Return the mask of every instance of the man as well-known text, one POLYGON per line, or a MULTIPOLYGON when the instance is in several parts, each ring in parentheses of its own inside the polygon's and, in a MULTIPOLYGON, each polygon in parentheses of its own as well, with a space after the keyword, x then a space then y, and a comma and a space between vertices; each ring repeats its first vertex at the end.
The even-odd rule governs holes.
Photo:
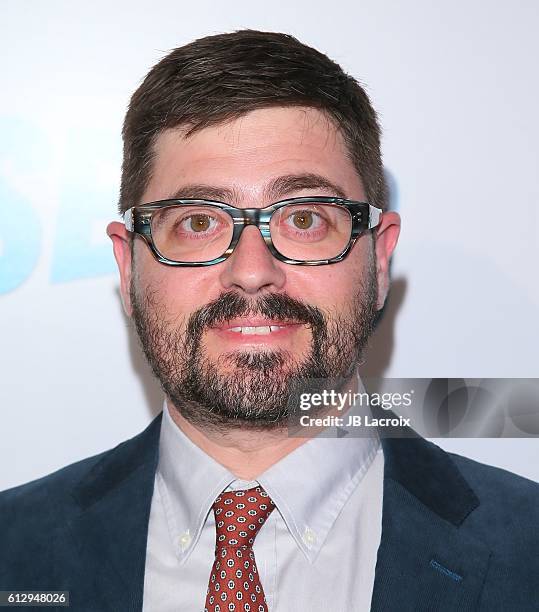
POLYGON ((389 262, 399 234, 400 217, 387 209, 376 115, 360 85, 325 56, 284 34, 242 31, 202 39, 173 51, 152 69, 131 100, 124 126, 124 158, 120 204, 125 221, 108 227, 119 269, 124 309, 134 322, 145 353, 167 396, 163 413, 138 436, 109 451, 2 494, 0 504, 2 535, 0 590, 69 590, 71 607, 77 610, 345 611, 354 610, 539 610, 538 515, 539 487, 529 481, 445 452, 420 438, 334 437, 290 435, 289 424, 299 417, 294 384, 360 389, 357 367, 389 288, 389 262))

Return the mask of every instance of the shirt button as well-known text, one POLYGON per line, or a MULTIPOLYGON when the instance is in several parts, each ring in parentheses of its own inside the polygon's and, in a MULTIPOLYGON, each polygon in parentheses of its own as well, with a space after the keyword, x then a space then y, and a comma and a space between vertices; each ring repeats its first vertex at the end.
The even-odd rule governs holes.
POLYGON ((188 529, 187 531, 186 531, 179 536, 178 537, 178 544, 181 551, 183 552, 188 548, 190 544, 192 539, 188 529))
POLYGON ((316 535, 314 531, 308 527, 305 527, 305 530, 303 536, 303 541, 309 546, 315 545, 314 544, 316 540, 316 535))

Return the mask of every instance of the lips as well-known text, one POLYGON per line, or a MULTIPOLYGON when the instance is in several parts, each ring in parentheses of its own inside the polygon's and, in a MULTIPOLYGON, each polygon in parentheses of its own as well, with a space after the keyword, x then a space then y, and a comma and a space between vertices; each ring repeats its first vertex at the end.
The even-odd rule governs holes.
POLYGON ((252 318, 235 319, 224 322, 213 328, 220 331, 244 335, 268 335, 284 331, 293 326, 299 325, 299 323, 294 321, 286 321, 258 318, 252 318))
POLYGON ((244 334, 263 335, 269 335, 270 333, 274 333, 284 328, 283 326, 239 326, 235 327, 231 327, 226 331, 244 334))

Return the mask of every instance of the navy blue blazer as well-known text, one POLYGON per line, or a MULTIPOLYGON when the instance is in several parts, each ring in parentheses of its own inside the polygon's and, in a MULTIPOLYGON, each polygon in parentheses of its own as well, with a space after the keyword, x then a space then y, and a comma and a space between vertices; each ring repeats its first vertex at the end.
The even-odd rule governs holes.
MULTIPOLYGON (((382 439, 385 461, 381 544, 378 551, 371 610, 377 612, 443 612, 448 611, 515 612, 539 611, 539 484, 509 473, 444 451, 424 439, 416 436, 404 439, 382 439)), ((71 610, 85 612, 139 612, 142 608, 147 532, 156 466, 161 414, 142 433, 111 450, 69 466, 51 475, 0 493, 0 590, 70 590, 71 610)), ((358 610, 351 601, 349 611, 358 610)), ((338 588, 337 584, 328 584, 328 589, 338 588)))

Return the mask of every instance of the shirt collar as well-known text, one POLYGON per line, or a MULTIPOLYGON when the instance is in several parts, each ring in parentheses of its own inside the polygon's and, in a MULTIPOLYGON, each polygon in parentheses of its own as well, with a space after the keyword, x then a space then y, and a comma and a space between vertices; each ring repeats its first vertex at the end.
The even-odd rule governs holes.
MULTIPOLYGON (((361 428, 362 437, 340 437, 339 427, 335 425, 324 430, 322 434, 312 438, 270 468, 257 479, 275 503, 298 546, 311 563, 315 560, 340 512, 365 475, 380 447, 380 443, 376 428, 361 428)), ((346 412, 340 415, 346 423, 349 416, 366 415, 365 408, 356 403, 346 412)), ((358 374, 358 393, 365 390, 358 374)))
MULTIPOLYGON (((338 515, 368 470, 380 446, 379 438, 375 432, 370 437, 339 437, 336 427, 327 428, 322 435, 311 438, 271 467, 251 483, 239 480, 226 468, 214 460, 191 441, 172 420, 165 401, 160 437, 159 458, 156 481, 162 500, 170 534, 181 562, 185 561, 196 544, 208 514, 217 496, 231 485, 234 489, 251 487, 258 482, 272 498, 290 533, 305 556, 313 563, 338 515)), ((363 409, 354 404, 344 416, 364 413, 363 409)), ((359 390, 363 387, 358 375, 359 390)))
POLYGON ((156 475, 156 482, 163 505, 171 538, 181 561, 185 561, 196 544, 209 511, 218 495, 236 478, 233 474, 194 444, 172 420, 165 400, 159 445, 159 460, 156 475))

